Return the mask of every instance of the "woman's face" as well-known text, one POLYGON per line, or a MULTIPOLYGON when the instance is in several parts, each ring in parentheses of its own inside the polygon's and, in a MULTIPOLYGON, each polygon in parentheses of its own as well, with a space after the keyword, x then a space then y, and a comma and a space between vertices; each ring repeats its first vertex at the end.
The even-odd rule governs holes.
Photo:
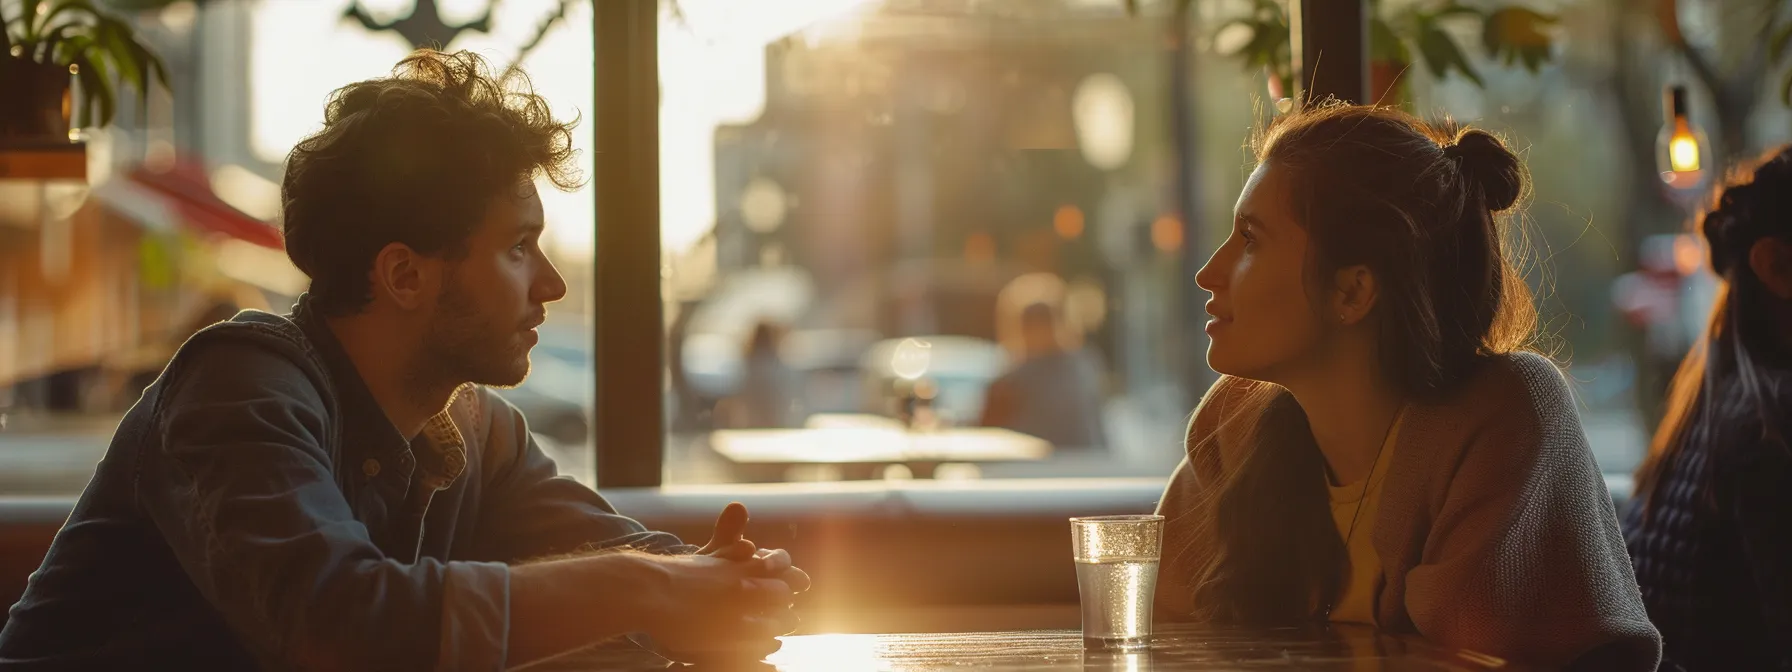
POLYGON ((1205 309, 1212 317, 1204 330, 1212 338, 1206 361, 1218 373, 1275 383, 1314 355, 1322 336, 1321 315, 1315 310, 1307 279, 1309 235, 1294 217, 1287 173, 1266 162, 1258 166, 1249 177, 1238 200, 1231 234, 1196 276, 1197 285, 1213 294, 1205 309))

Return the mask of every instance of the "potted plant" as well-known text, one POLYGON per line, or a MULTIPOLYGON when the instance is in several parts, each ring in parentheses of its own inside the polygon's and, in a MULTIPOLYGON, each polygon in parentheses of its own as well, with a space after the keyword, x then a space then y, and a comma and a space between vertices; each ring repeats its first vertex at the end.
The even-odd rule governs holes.
MULTIPOLYGON (((1404 72, 1409 68, 1415 50, 1433 76, 1442 79, 1455 71, 1481 87, 1483 81, 1445 24, 1452 20, 1479 20, 1483 46, 1489 57, 1502 60, 1508 66, 1521 63, 1533 73, 1551 56, 1552 40, 1545 28, 1558 19, 1521 6, 1509 5, 1486 10, 1452 1, 1411 3, 1384 13, 1381 1, 1370 1, 1370 99, 1377 102, 1402 103, 1406 101, 1404 72)), ((1285 0, 1256 0, 1249 14, 1225 22, 1215 35, 1215 44, 1253 70, 1262 68, 1268 77, 1271 98, 1279 99, 1291 93, 1295 68, 1291 62, 1290 31, 1285 0)))
POLYGON ((109 125, 115 116, 119 82, 129 86, 146 102, 151 79, 167 86, 167 75, 163 62, 138 41, 129 23, 105 13, 88 0, 46 0, 42 2, 24 2, 21 16, 4 16, 4 5, 0 5, 0 118, 0 137, 9 141, 69 139, 72 118, 76 127, 109 125), (82 96, 78 104, 70 94, 71 75, 80 80, 82 96))

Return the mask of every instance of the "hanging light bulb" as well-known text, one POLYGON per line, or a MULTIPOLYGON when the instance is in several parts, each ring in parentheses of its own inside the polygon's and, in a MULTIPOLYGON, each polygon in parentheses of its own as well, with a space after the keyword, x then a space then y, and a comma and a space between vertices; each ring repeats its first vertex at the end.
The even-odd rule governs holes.
POLYGON ((1709 144, 1702 130, 1690 122, 1687 90, 1683 85, 1674 85, 1665 90, 1665 122, 1658 135, 1657 146, 1657 162, 1663 182, 1676 189, 1694 189, 1705 183, 1705 168, 1709 163, 1709 144))

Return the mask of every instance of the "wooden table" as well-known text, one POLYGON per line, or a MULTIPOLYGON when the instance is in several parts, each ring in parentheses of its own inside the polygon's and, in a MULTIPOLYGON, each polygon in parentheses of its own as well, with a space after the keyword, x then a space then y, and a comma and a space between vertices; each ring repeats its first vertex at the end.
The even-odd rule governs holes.
POLYGON ((1493 657, 1436 646, 1416 637, 1386 635, 1365 627, 1262 629, 1181 626, 1161 629, 1150 650, 1134 653, 1085 651, 1078 631, 991 632, 987 633, 861 635, 813 635, 786 637, 782 650, 763 661, 725 666, 696 667, 672 664, 644 651, 613 649, 580 653, 528 668, 532 670, 746 670, 766 672, 894 672, 1060 670, 1134 672, 1173 672, 1193 670, 1298 670, 1452 672, 1519 669, 1493 657))

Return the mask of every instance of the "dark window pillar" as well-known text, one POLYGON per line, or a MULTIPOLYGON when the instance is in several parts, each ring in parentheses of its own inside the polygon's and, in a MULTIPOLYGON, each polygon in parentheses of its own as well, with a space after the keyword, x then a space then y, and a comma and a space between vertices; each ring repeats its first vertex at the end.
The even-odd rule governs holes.
POLYGON ((599 0, 594 5, 595 79, 595 174, 592 181, 596 204, 593 310, 595 325, 595 471, 600 487, 655 487, 661 484, 664 436, 663 379, 664 334, 662 327, 658 143, 657 0, 599 0))
POLYGON ((1358 104, 1368 101, 1369 64, 1368 60, 1369 0, 1290 0, 1293 61, 1297 65, 1296 84, 1305 100, 1316 101, 1331 97, 1358 104))

